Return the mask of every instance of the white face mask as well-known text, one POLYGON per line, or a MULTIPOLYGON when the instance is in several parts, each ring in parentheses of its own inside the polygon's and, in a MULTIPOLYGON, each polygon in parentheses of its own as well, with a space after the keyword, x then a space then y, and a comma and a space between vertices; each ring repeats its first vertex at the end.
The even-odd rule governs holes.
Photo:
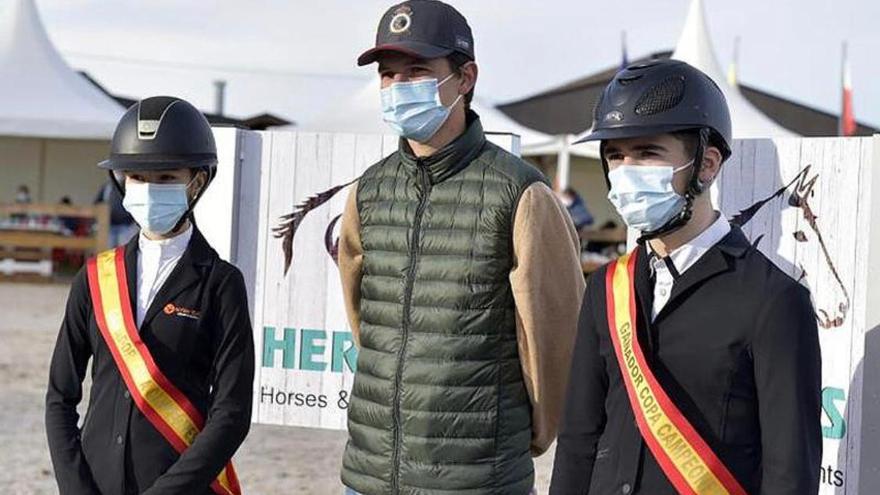
POLYGON ((672 183, 675 174, 692 166, 693 160, 678 168, 668 165, 622 165, 617 167, 608 174, 611 185, 608 197, 628 226, 641 232, 651 232, 660 228, 680 212, 685 204, 685 198, 674 190, 672 183))

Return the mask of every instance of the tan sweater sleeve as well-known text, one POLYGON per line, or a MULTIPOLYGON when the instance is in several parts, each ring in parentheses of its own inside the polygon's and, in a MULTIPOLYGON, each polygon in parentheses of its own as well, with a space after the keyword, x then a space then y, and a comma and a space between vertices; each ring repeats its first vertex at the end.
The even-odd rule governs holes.
POLYGON ((521 196, 514 222, 513 233, 514 266, 509 276, 516 307, 517 338, 523 375, 532 406, 532 452, 535 457, 546 451, 555 439, 563 405, 580 307, 585 285, 580 262, 580 244, 570 216, 549 187, 542 183, 534 183, 521 196))
POLYGON ((355 343, 359 346, 360 312, 360 293, 363 259, 363 251, 360 234, 360 221, 357 206, 357 183, 354 184, 350 191, 341 220, 341 229, 339 241, 338 264, 341 280, 346 313, 355 343))

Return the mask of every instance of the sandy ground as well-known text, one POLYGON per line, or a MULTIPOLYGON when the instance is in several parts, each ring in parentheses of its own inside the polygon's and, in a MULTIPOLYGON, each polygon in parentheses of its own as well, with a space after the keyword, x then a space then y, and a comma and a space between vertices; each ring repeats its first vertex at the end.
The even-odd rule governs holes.
MULTIPOLYGON (((7 495, 57 494, 43 426, 43 405, 49 363, 55 339, 64 310, 68 287, 59 285, 0 284, 0 307, 4 308, 0 321, 0 439, 0 493, 7 495)), ((343 490, 338 478, 339 463, 346 436, 345 432, 262 425, 253 425, 249 436, 234 458, 245 494, 340 494, 343 490)), ((552 452, 536 460, 539 493, 546 493, 552 461, 552 452)))

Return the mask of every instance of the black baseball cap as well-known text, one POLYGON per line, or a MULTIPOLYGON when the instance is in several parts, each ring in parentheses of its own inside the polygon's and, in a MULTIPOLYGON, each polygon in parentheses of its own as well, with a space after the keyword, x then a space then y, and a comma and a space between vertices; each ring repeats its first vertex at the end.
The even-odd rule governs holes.
POLYGON ((465 18, 453 7, 437 0, 409 0, 393 6, 386 11, 379 23, 376 38, 376 46, 363 53, 357 60, 359 67, 376 61, 380 53, 388 51, 397 52, 424 59, 444 57, 456 52, 463 54, 471 60, 475 60, 473 37, 472 32, 465 18))

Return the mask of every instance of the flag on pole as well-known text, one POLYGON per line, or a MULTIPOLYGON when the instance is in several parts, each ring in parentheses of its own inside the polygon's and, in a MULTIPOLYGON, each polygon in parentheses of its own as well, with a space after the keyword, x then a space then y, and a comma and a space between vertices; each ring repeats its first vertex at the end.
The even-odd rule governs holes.
POLYGON ((847 44, 843 43, 842 70, 842 108, 839 129, 840 136, 854 136, 857 130, 857 125, 854 115, 852 87, 851 75, 847 51, 847 44))
POLYGON ((734 49, 733 58, 729 66, 727 76, 729 85, 735 88, 738 84, 738 68, 739 50, 740 38, 741 37, 737 36, 734 41, 734 49))

